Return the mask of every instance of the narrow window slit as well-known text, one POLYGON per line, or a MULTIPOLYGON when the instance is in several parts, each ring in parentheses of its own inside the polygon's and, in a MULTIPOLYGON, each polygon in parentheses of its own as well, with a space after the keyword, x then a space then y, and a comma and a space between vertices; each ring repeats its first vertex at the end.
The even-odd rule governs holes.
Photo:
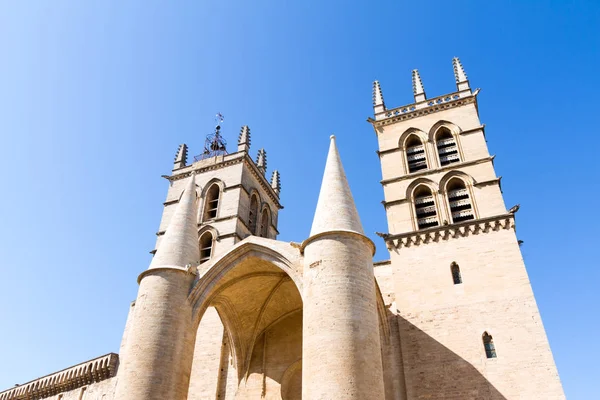
POLYGON ((488 358, 495 358, 497 357, 495 347, 494 345, 492 336, 487 333, 489 332, 484 332, 482 338, 487 359, 488 358))
POLYGON ((454 262, 451 265, 451 270, 453 281, 455 285, 460 284, 462 284, 462 279, 459 265, 454 262))

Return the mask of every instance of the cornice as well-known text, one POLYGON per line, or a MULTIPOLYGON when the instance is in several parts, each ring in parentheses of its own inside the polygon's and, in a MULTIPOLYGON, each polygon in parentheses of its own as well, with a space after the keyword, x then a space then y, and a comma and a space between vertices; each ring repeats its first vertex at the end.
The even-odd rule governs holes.
POLYGON ((118 354, 110 353, 105 355, 92 359, 46 376, 41 377, 37 379, 4 391, 0 393, 0 400, 31 400, 44 399, 60 393, 72 390, 111 378, 116 375, 119 364, 119 358, 118 354))
POLYGON ((456 169, 460 167, 465 167, 482 163, 492 161, 495 157, 495 155, 486 157, 475 160, 461 162, 457 163, 453 163, 446 166, 433 169, 428 169, 414 173, 412 173, 393 178, 382 180, 379 182, 384 186, 391 183, 399 182, 404 180, 417 178, 425 176, 430 174, 448 171, 456 169))
POLYGON ((459 92, 455 92, 421 102, 399 107, 385 111, 376 115, 376 119, 369 118, 368 120, 376 129, 388 125, 422 116, 469 104, 476 103, 476 93, 470 94, 466 97, 462 97, 459 92))
POLYGON ((434 242, 444 241, 456 238, 464 237, 515 228, 514 218, 513 214, 508 213, 492 217, 467 221, 455 224, 434 227, 422 230, 387 236, 385 239, 386 244, 389 250, 397 249, 398 250, 404 247, 411 247, 434 242))
MULTIPOLYGON (((245 157, 241 156, 237 156, 230 159, 226 160, 225 159, 220 162, 206 166, 201 166, 192 164, 178 170, 187 169, 186 172, 184 172, 169 176, 163 176, 171 182, 179 180, 186 178, 190 176, 192 172, 196 172, 196 174, 204 173, 205 172, 220 169, 243 162, 245 157)), ((233 156, 243 152, 237 152, 235 153, 228 154, 228 156, 233 156)))
POLYGON ((264 175, 260 172, 258 168, 254 162, 246 152, 245 159, 247 165, 248 165, 251 172, 255 177, 264 190, 265 190, 271 199, 279 209, 283 209, 283 207, 279 201, 279 196, 276 194, 264 175))

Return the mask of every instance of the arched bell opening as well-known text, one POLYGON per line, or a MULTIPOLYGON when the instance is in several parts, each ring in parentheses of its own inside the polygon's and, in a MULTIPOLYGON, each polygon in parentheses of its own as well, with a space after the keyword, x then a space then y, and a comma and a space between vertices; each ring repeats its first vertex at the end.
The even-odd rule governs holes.
MULTIPOLYGON (((215 262, 196 284, 191 296, 199 321, 196 336, 188 399, 218 398, 222 399, 245 398, 272 398, 301 399, 301 368, 291 376, 289 368, 293 365, 297 367, 302 358, 302 298, 295 281, 292 277, 294 269, 289 261, 271 250, 265 251, 254 244, 247 244, 245 251, 234 250, 215 262)), ((265 241, 261 237, 253 241, 265 241)))

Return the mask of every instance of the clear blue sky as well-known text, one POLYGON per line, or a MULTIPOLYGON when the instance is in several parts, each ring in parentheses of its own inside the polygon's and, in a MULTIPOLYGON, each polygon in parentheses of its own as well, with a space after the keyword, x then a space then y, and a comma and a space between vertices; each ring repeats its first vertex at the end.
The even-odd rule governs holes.
MULTIPOLYGON (((388 106, 399 106, 412 100, 410 70, 418 67, 429 97, 454 91, 451 57, 460 56, 473 87, 482 87, 478 104, 508 206, 522 204, 517 219, 523 253, 566 394, 571 400, 597 397, 600 349, 596 344, 600 300, 597 215, 600 197, 596 116, 599 90, 600 3, 596 1, 410 1, 331 2, 119 1, 0 1, 0 167, 4 174, 0 239, 0 390, 105 353, 118 350, 129 304, 137 296, 136 276, 148 266, 168 184, 160 175, 169 173, 178 143, 188 143, 193 154, 200 153, 205 135, 213 129, 213 116, 218 110, 227 117, 222 130, 230 143, 235 143, 241 124, 251 126, 253 152, 262 146, 268 151, 268 169, 282 171, 281 240, 302 240, 309 233, 330 135, 335 133, 366 232, 386 231, 375 133, 365 120, 371 113, 371 82, 380 79, 388 106)), ((371 235, 378 246, 377 259, 388 258, 381 239, 371 235)))

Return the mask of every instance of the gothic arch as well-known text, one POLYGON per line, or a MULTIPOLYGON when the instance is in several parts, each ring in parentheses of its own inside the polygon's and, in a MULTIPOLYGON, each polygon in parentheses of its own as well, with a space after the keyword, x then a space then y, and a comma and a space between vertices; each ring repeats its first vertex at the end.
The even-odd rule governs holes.
POLYGON ((301 295, 302 293, 302 266, 300 262, 298 250, 290 246, 290 251, 275 250, 269 245, 276 242, 269 239, 254 237, 249 237, 234 246, 231 250, 210 261, 212 263, 207 270, 195 283, 189 295, 189 299, 193 306, 194 320, 198 322, 211 299, 218 294, 218 289, 224 283, 220 280, 242 261, 251 258, 272 265, 290 277, 301 295))
POLYGON ((247 226, 250 232, 250 235, 257 235, 257 228, 259 225, 261 206, 263 202, 259 192, 257 189, 254 188, 249 191, 249 201, 247 226))
POLYGON ((439 186, 435 182, 430 179, 426 178, 418 178, 409 184, 406 190, 405 199, 412 201, 414 192, 417 187, 421 185, 427 186, 434 194, 439 192, 439 186))
MULTIPOLYGON (((456 185, 452 182, 457 182, 462 183, 467 194, 462 201, 470 203, 470 208, 472 216, 470 219, 477 219, 479 215, 477 204, 474 194, 474 188, 475 180, 469 175, 461 171, 449 171, 440 181, 440 192, 445 203, 445 209, 448 216, 448 221, 454 221, 453 212, 452 201, 456 201, 457 198, 451 199, 451 194, 448 188, 451 184, 456 185)), ((464 203, 461 207, 468 207, 464 203)))
POLYGON ((457 125, 449 121, 445 120, 440 120, 434 124, 433 124, 428 133, 428 139, 431 143, 435 143, 435 135, 440 128, 444 127, 448 128, 455 137, 459 135, 463 130, 457 125))
POLYGON ((439 189, 440 193, 445 194, 447 191, 446 187, 449 181, 453 178, 458 178, 464 181, 466 186, 470 186, 472 187, 477 183, 472 176, 462 171, 454 170, 443 175, 439 182, 439 189))
POLYGON ((198 237, 200 238, 202 235, 203 234, 208 231, 209 232, 213 235, 214 240, 218 241, 219 239, 219 232, 216 228, 211 225, 206 225, 199 229, 198 230, 198 237))
POLYGON ((214 306, 220 317, 230 343, 230 347, 239 379, 247 378, 256 344, 262 334, 280 319, 302 310, 302 266, 299 251, 288 244, 254 236, 250 236, 235 246, 228 252, 207 261, 204 272, 196 281, 188 298, 192 306, 192 320, 196 330, 208 306, 214 306), (250 310, 256 315, 249 319, 243 316, 250 310), (278 300, 282 296, 291 300, 285 304, 278 300))
POLYGON ((427 133, 419 129, 412 127, 404 131, 400 136, 398 142, 398 146, 401 150, 405 150, 406 149, 405 144, 408 137, 412 135, 416 135, 423 143, 424 144, 426 144, 428 140, 428 136, 427 133))
POLYGON ((221 180, 217 178, 213 178, 206 183, 200 192, 201 203, 198 208, 198 222, 200 223, 206 221, 205 217, 207 196, 209 192, 213 185, 217 185, 219 189, 219 202, 217 212, 217 217, 218 215, 222 199, 225 188, 225 183, 221 180))

